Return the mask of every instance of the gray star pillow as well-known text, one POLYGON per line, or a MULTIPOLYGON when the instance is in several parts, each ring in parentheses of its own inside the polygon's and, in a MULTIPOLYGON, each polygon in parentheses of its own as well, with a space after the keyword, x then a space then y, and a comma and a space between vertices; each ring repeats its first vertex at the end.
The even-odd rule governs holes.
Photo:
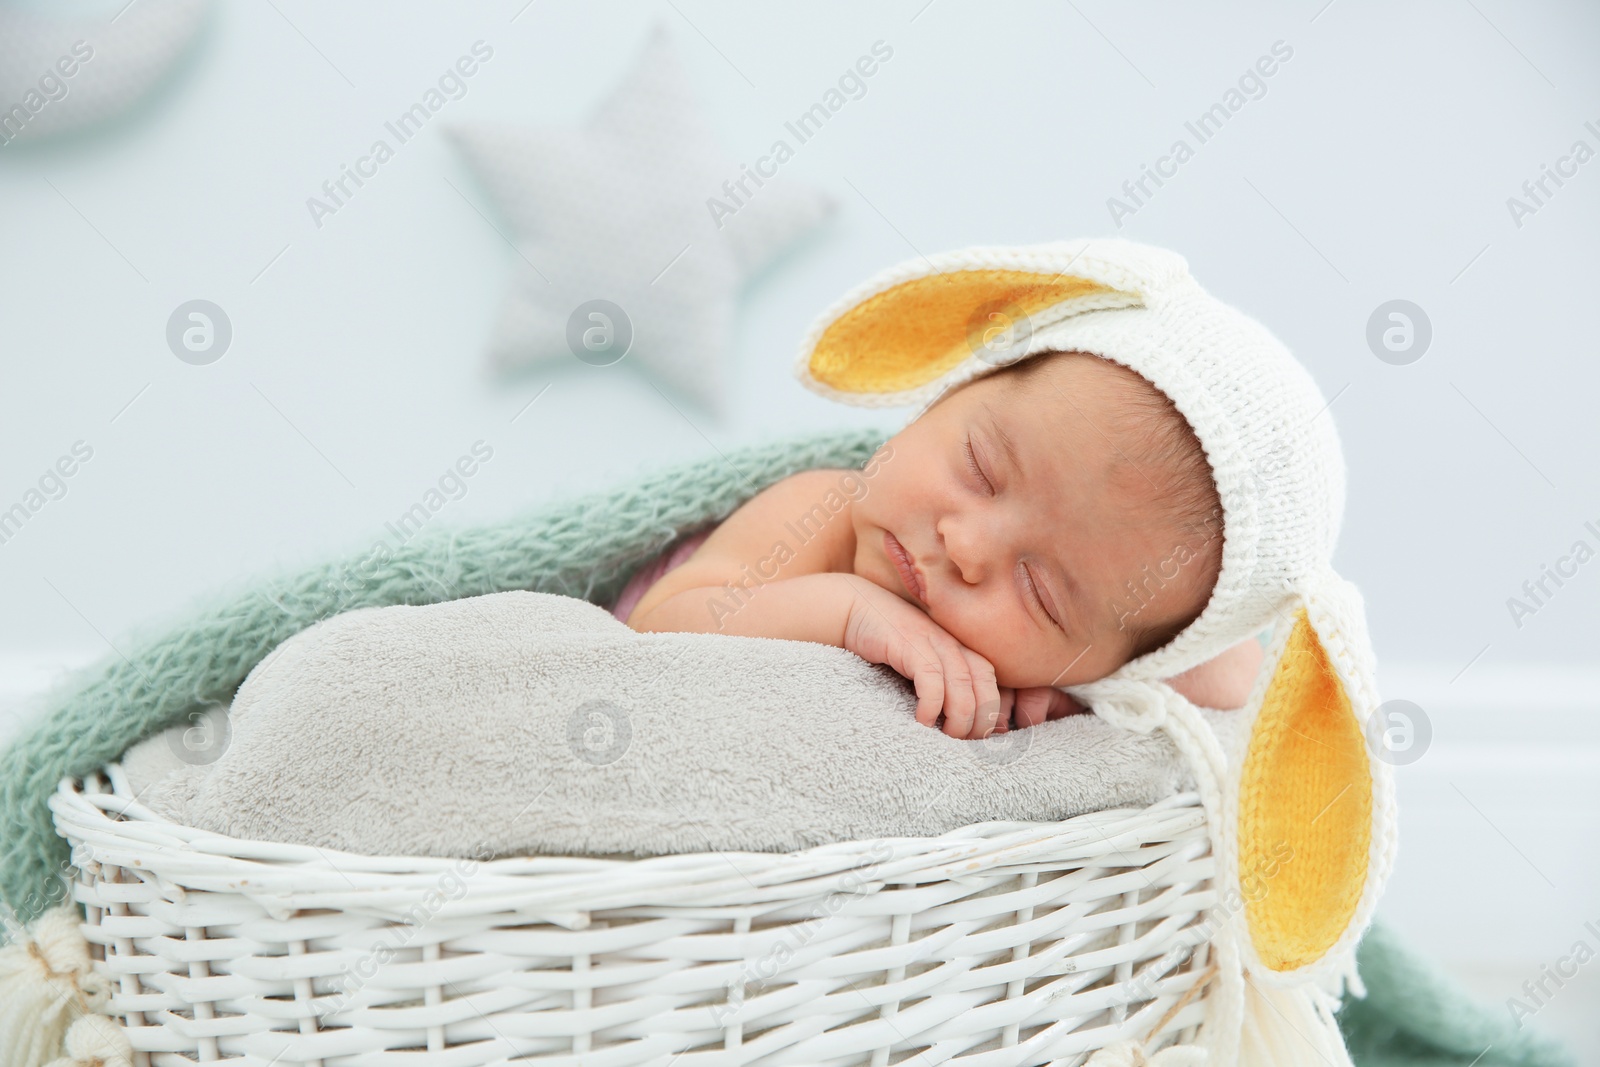
POLYGON ((783 247, 830 215, 837 204, 823 192, 787 180, 778 172, 757 182, 715 146, 662 26, 657 24, 636 66, 581 130, 538 129, 500 124, 456 124, 448 132, 509 225, 520 256, 490 342, 490 357, 499 370, 515 370, 552 359, 607 365, 627 356, 640 362, 682 394, 713 411, 719 407, 722 355, 730 338, 736 295, 744 282, 783 247))

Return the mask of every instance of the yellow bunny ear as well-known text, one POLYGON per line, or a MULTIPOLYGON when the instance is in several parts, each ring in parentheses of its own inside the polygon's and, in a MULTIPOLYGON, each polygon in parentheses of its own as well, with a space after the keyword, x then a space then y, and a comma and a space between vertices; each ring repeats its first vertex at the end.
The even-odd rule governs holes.
POLYGON ((1313 966, 1337 948, 1351 947, 1365 926, 1388 868, 1393 845, 1393 804, 1387 765, 1373 757, 1362 726, 1370 710, 1352 701, 1353 684, 1359 704, 1370 704, 1371 692, 1365 681, 1341 677, 1366 669, 1362 650, 1336 664, 1306 609, 1299 610, 1288 633, 1275 643, 1282 650, 1266 686, 1243 759, 1238 795, 1237 850, 1239 882, 1250 939, 1256 958, 1270 971, 1285 973, 1313 966))
MULTIPOLYGON (((898 393, 910 391, 934 381, 974 354, 974 336, 995 323, 1002 328, 1079 297, 1116 293, 1111 288, 1080 277, 1058 277, 1017 270, 960 270, 913 278, 860 302, 833 322, 819 338, 810 354, 809 371, 816 381, 844 393, 898 393)), ((1117 294, 1136 301, 1134 294, 1117 294)))
POLYGON ((1145 305, 1154 292, 1187 276, 1187 264, 1174 253, 1113 239, 1082 240, 1011 249, 968 249, 910 261, 875 276, 825 312, 813 326, 803 345, 795 373, 808 387, 843 402, 872 406, 913 402, 964 366, 978 373, 1028 354, 1021 344, 1043 327, 1084 311, 1145 305))

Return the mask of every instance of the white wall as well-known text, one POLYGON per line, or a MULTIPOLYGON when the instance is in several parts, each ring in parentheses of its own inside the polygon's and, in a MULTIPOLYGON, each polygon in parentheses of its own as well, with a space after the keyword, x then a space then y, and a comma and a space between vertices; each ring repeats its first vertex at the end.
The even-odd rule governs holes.
POLYGON ((1505 602, 1600 521, 1594 402, 1600 379, 1592 324, 1600 163, 1588 163, 1519 227, 1506 201, 1600 123, 1600 13, 1583 3, 1263 3, 1130 9, 1102 3, 807 5, 783 9, 683 0, 671 5, 467 4, 440 6, 277 2, 218 5, 196 50, 154 100, 108 128, 53 145, 0 148, 0 508, 14 502, 76 439, 91 442, 95 458, 0 553, 0 649, 19 670, 105 651, 216 589, 371 541, 477 438, 493 442, 496 458, 438 521, 469 523, 518 514, 554 496, 604 486, 647 467, 808 428, 898 421, 832 406, 794 385, 787 366, 811 317, 871 272, 924 250, 1113 233, 1180 249, 1203 285, 1264 321, 1306 361, 1329 397, 1350 460, 1350 499, 1339 565, 1365 589, 1389 695, 1414 698, 1434 719, 1434 749, 1401 773, 1407 838, 1389 910, 1420 942, 1454 959, 1515 970, 1550 958, 1598 902, 1594 641, 1600 622, 1600 562, 1588 564, 1517 627, 1505 602), (750 160, 879 38, 895 58, 784 170, 838 197, 841 213, 748 288, 726 364, 727 416, 667 406, 628 360, 606 370, 571 364, 501 385, 486 375, 479 355, 516 256, 446 182, 491 209, 435 122, 319 230, 304 202, 477 38, 497 51, 443 118, 577 125, 632 62, 652 19, 666 20, 716 134, 732 158, 750 160), (1280 39, 1294 57, 1118 231, 1105 205, 1280 39), (168 313, 195 296, 221 303, 236 328, 232 351, 212 367, 182 365, 163 343, 168 313), (1434 324, 1431 351, 1408 367, 1379 362, 1364 340, 1368 315, 1394 297, 1418 302, 1434 324), (508 420, 548 381, 552 391, 513 426, 508 420))

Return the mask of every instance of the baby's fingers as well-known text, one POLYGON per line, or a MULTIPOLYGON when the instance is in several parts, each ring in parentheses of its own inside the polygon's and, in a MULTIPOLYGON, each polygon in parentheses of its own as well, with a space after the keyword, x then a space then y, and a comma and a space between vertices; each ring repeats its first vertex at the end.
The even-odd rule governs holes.
POLYGON ((1090 709, 1081 703, 1075 698, 1063 690, 1052 688, 1050 692, 1050 703, 1048 718, 1053 720, 1071 715, 1090 713, 1090 709))
POLYGON ((947 668, 946 686, 945 733, 956 738, 973 739, 986 737, 995 730, 1001 709, 1001 698, 993 666, 984 657, 962 645, 953 638, 949 642, 955 651, 955 665, 947 668))
POLYGON ((1053 690, 1049 687, 1034 686, 1018 690, 1016 701, 1015 718, 1019 728, 1027 728, 1039 725, 1046 721, 1052 702, 1051 694, 1053 690))
POLYGON ((967 736, 973 738, 985 738, 1001 726, 1003 702, 993 666, 982 655, 965 649, 965 654, 973 680, 973 693, 976 709, 973 727, 967 736))
POLYGON ((999 686, 1000 706, 995 728, 995 733, 1004 733, 1013 728, 1019 728, 1021 724, 1013 720, 1017 690, 1011 687, 999 686))
POLYGON ((945 635, 934 635, 930 642, 939 656, 944 676, 944 733, 954 738, 967 738, 972 730, 977 711, 977 701, 974 694, 974 674, 963 647, 955 639, 945 635))
POLYGON ((918 700, 915 717, 919 724, 931 727, 936 724, 944 702, 945 678, 939 658, 927 649, 912 648, 909 653, 908 669, 918 700))

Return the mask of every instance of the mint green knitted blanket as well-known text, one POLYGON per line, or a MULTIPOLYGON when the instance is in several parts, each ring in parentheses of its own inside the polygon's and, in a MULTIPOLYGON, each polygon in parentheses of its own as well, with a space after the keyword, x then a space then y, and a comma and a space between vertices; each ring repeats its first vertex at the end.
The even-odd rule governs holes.
POLYGON ((126 656, 113 656, 69 679, 51 695, 0 756, 0 894, 25 922, 61 897, 55 873, 69 860, 69 847, 55 833, 46 801, 64 776, 79 776, 121 755, 129 746, 175 722, 198 702, 227 702, 254 665, 285 639, 330 616, 361 607, 428 603, 517 589, 559 593, 603 603, 616 596, 634 568, 661 551, 681 531, 724 518, 757 491, 797 471, 822 467, 860 467, 887 435, 881 431, 854 431, 772 443, 656 472, 611 490, 564 501, 512 520, 464 529, 424 528, 408 541, 383 553, 361 551, 230 594, 157 635, 122 647, 126 656))
MULTIPOLYGON (((648 474, 616 489, 563 501, 510 521, 458 529, 425 529, 399 547, 353 553, 293 574, 276 575, 211 603, 176 625, 127 646, 125 652, 77 673, 48 694, 38 711, 0 755, 0 895, 25 923, 58 901, 70 849, 54 832, 47 801, 63 777, 84 775, 179 719, 198 702, 227 702, 253 666, 288 637, 334 614, 362 607, 427 603, 516 589, 561 593, 603 603, 615 597, 631 572, 685 531, 721 519, 760 490, 797 471, 822 467, 860 467, 886 437, 881 431, 866 430, 807 437, 761 445, 648 474)), ((1497 1022, 1451 986, 1433 967, 1377 928, 1362 945, 1358 965, 1373 995, 1347 1009, 1340 1020, 1362 1067, 1396 1064, 1467 1064, 1489 1045, 1479 1064, 1565 1067, 1561 1051, 1497 1022)))

